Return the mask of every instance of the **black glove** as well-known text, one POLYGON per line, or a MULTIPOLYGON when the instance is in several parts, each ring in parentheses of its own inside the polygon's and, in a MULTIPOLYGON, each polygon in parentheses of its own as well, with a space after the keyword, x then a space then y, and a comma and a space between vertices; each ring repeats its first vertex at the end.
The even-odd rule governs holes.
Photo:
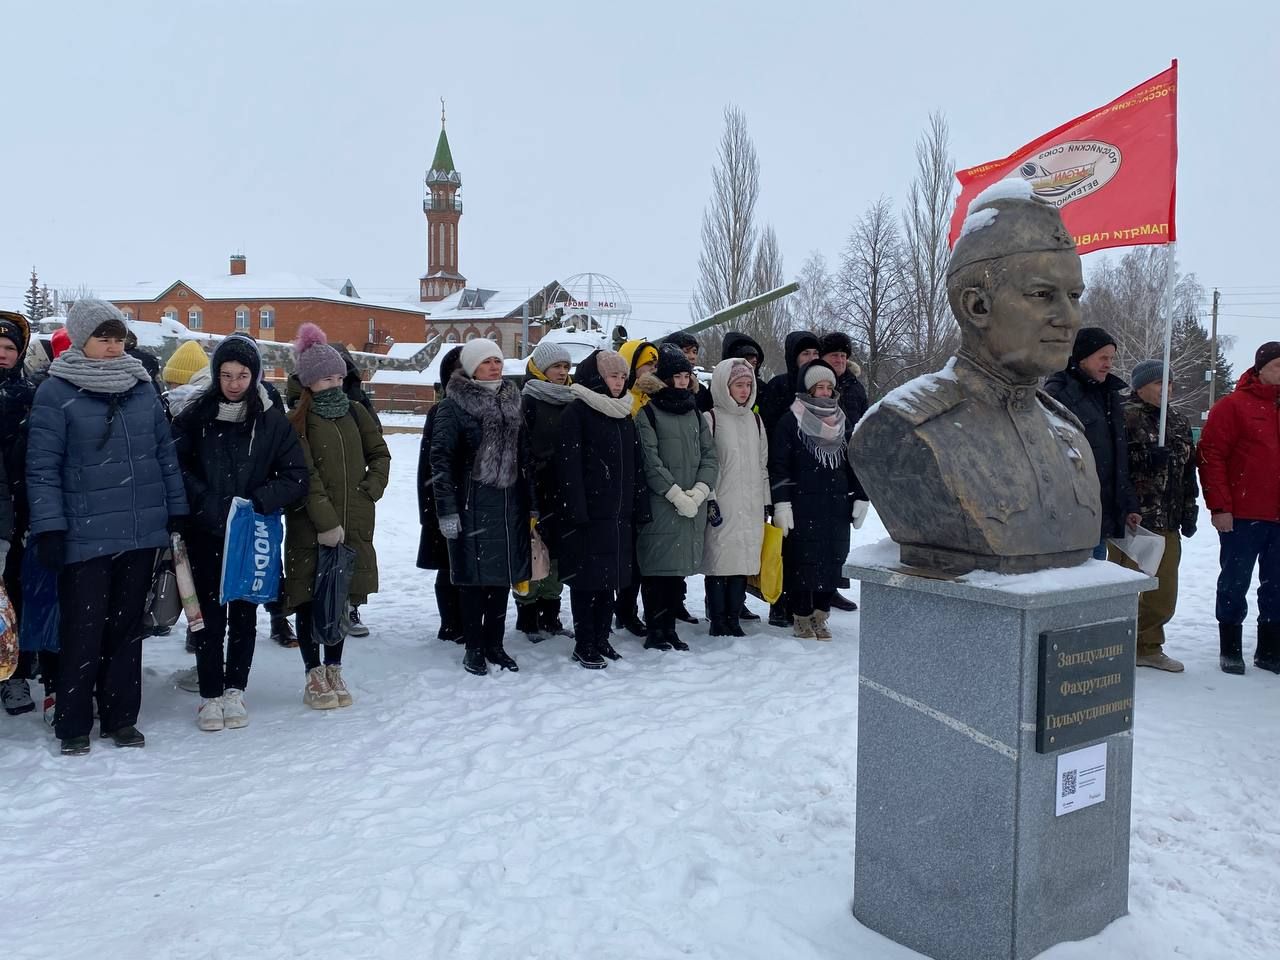
POLYGON ((1180 531, 1184 538, 1192 538, 1196 532, 1197 526, 1195 519, 1185 521, 1181 524, 1180 531))
POLYGON ((1170 457, 1170 448, 1157 446, 1148 448, 1147 453, 1150 464, 1152 468, 1157 470, 1164 469, 1168 465, 1170 457))
POLYGON ((49 531, 38 536, 35 543, 37 557, 42 566, 55 573, 61 572, 65 564, 65 542, 66 536, 64 531, 49 531))

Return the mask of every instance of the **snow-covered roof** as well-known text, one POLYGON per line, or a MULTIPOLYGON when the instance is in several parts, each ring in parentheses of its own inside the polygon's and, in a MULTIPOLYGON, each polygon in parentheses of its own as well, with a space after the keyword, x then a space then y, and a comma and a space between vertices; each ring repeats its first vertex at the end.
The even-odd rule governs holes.
MULTIPOLYGON (((445 344, 436 354, 426 369, 420 372, 411 371, 379 370, 374 373, 369 382, 375 385, 394 385, 424 387, 432 387, 440 382, 440 366, 444 357, 453 349, 461 346, 461 344, 445 344)), ((526 372, 526 359, 504 359, 503 376, 524 376, 526 372)), ((388 355, 395 356, 396 349, 401 344, 395 344, 388 355)))
POLYGON ((179 282, 206 300, 320 300, 362 307, 374 307, 423 315, 427 312, 426 306, 416 302, 371 300, 345 295, 340 291, 343 286, 355 293, 348 280, 326 281, 291 273, 228 275, 200 278, 184 277, 168 282, 147 281, 99 293, 102 298, 113 302, 158 301, 179 282), (339 283, 337 290, 331 283, 339 283))
POLYGON ((525 302, 540 293, 539 289, 496 291, 483 288, 470 287, 457 291, 439 302, 427 306, 429 320, 433 323, 473 324, 484 321, 503 319, 518 311, 525 302))

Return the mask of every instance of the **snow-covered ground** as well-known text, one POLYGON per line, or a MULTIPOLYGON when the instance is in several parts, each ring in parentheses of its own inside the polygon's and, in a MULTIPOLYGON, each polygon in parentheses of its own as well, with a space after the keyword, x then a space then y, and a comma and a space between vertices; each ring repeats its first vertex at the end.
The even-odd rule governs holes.
MULTIPOLYGON (((50 732, 35 715, 0 719, 0 846, 7 854, 0 903, 0 951, 6 958, 457 958, 461 960, 718 958, 724 960, 903 960, 917 955, 861 927, 851 916, 859 616, 835 614, 835 643, 800 642, 762 625, 740 640, 707 638, 704 626, 682 629, 692 653, 645 652, 632 637, 617 642, 626 659, 592 673, 570 663, 568 640, 533 645, 507 634, 521 672, 476 678, 461 671, 461 648, 437 641, 431 575, 413 568, 418 532, 413 488, 418 436, 392 435, 393 483, 378 517, 382 591, 364 611, 372 636, 348 642, 346 671, 357 699, 353 708, 321 714, 301 705, 301 657, 261 639, 248 698, 252 721, 248 729, 202 734, 194 725, 196 697, 171 686, 171 673, 189 664, 179 633, 147 643, 142 752, 95 745, 88 759, 58 758, 50 732)), ((1217 547, 1206 517, 1186 552, 1181 608, 1167 649, 1189 665, 1184 676, 1139 671, 1130 914, 1091 940, 1057 946, 1045 960, 1280 957, 1280 773, 1280 678, 1250 668, 1242 679, 1218 672, 1212 607, 1217 547)), ((884 535, 872 517, 856 544, 884 535)), ((689 606, 701 611, 701 584, 692 581, 689 606)))

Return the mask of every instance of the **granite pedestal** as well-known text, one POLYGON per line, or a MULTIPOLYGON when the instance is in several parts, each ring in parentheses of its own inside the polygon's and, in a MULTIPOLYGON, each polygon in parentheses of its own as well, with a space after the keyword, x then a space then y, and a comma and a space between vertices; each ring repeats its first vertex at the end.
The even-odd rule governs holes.
POLYGON ((1109 720, 1130 729, 1100 738, 1076 740, 1066 750, 1106 743, 1105 801, 1056 816, 1058 750, 1046 734, 1037 753, 1041 634, 1095 624, 1126 643, 1123 655, 1106 646, 1116 664, 1128 660, 1131 685, 1138 594, 1156 584, 1144 575, 1096 561, 1064 570, 1017 576, 976 573, 952 580, 910 575, 896 562, 897 546, 887 542, 854 552, 844 574, 862 582, 854 915, 872 930, 939 960, 1025 960, 1062 941, 1091 937, 1127 911, 1133 706, 1122 689, 1107 691, 1109 720))

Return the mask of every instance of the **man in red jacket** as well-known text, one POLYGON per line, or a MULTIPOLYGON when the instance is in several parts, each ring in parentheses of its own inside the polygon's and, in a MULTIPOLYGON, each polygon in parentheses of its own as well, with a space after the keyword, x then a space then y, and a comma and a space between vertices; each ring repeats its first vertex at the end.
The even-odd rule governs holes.
POLYGON ((1280 674, 1280 342, 1271 341, 1258 348, 1253 366, 1240 378, 1236 390, 1214 405, 1204 428, 1199 449, 1201 487, 1220 538, 1220 575, 1217 587, 1216 614, 1220 630, 1221 669, 1226 673, 1243 674, 1242 629, 1248 611, 1247 594, 1255 565, 1259 566, 1258 629, 1254 666, 1280 674))

